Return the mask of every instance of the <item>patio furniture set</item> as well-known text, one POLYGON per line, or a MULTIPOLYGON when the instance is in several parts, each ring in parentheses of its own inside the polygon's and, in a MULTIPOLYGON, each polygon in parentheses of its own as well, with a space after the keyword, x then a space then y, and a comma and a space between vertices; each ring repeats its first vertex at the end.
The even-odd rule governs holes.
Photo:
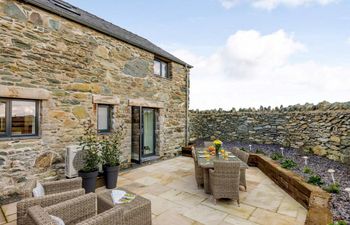
MULTIPOLYGON (((129 202, 120 204, 114 204, 111 197, 112 189, 107 189, 98 193, 93 193, 85 194, 85 190, 82 187, 82 178, 69 179, 42 183, 46 195, 38 197, 34 197, 32 191, 37 181, 31 181, 26 185, 25 198, 17 203, 17 224, 20 225, 98 225, 152 225, 151 203, 149 200, 135 194, 135 199, 129 202)), ((123 190, 132 194, 130 191, 123 190)))
POLYGON ((249 167, 247 164, 249 156, 249 153, 243 151, 237 148, 233 148, 231 152, 222 153, 218 156, 208 154, 207 150, 209 143, 205 143, 204 150, 193 148, 192 152, 192 156, 194 160, 196 181, 199 188, 203 186, 205 193, 212 194, 215 204, 217 199, 228 198, 226 199, 236 200, 239 206, 239 187, 243 186, 246 192, 247 188, 246 179, 245 175, 246 171, 249 167))

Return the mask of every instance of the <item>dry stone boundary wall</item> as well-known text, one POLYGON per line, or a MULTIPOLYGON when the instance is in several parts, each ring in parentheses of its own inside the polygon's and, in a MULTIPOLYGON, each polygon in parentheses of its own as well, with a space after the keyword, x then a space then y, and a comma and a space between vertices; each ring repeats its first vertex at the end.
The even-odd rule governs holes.
POLYGON ((310 104, 276 108, 261 108, 257 110, 253 109, 244 109, 227 111, 221 110, 208 110, 204 111, 194 110, 190 111, 190 134, 192 139, 206 139, 219 138, 225 141, 236 141, 249 142, 263 144, 276 144, 286 146, 290 146, 295 148, 313 152, 315 154, 324 156, 334 160, 346 163, 350 163, 350 102, 342 103, 333 103, 323 102, 316 105, 310 104))

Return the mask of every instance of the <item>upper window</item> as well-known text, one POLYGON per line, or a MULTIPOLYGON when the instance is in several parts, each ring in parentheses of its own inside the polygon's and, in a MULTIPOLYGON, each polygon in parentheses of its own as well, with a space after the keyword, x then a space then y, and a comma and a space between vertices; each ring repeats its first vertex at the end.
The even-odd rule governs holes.
POLYGON ((168 63, 158 59, 155 59, 154 62, 154 74, 165 78, 169 78, 169 72, 168 63))
POLYGON ((111 115, 112 113, 112 107, 113 106, 109 105, 98 104, 97 117, 97 123, 98 131, 99 133, 103 133, 110 132, 111 130, 112 119, 111 115))
POLYGON ((0 137, 9 137, 30 136, 34 136, 38 135, 38 108, 39 104, 38 101, 32 100, 8 99, 0 99, 0 137))

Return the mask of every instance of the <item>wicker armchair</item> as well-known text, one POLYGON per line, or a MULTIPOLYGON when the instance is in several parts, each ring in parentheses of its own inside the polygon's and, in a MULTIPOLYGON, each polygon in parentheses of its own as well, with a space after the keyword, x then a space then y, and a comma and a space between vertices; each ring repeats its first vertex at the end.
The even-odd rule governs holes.
POLYGON ((194 162, 195 176, 198 188, 200 188, 203 184, 204 186, 204 182, 203 169, 198 165, 198 161, 195 151, 195 149, 192 149, 192 155, 194 162))
MULTIPOLYGON (((236 156, 242 161, 246 163, 248 163, 249 155, 249 153, 243 151, 236 147, 235 146, 232 150, 232 153, 236 156)), ((240 185, 241 185, 245 188, 245 192, 247 190, 246 177, 246 171, 245 169, 241 169, 240 174, 240 185)))
POLYGON ((35 179, 26 183, 24 192, 25 198, 17 203, 17 225, 28 225, 27 218, 27 209, 33 206, 38 205, 42 207, 46 207, 54 204, 74 198, 85 194, 85 190, 82 187, 82 182, 81 178, 75 178, 73 179, 69 179, 56 181, 46 182, 42 183, 45 191, 45 196, 39 197, 32 197, 32 191, 36 184, 35 179))
POLYGON ((95 193, 91 193, 47 207, 43 208, 40 206, 35 206, 28 209, 29 220, 31 225, 53 225, 55 224, 50 216, 51 215, 56 216, 62 219, 66 225, 74 225, 72 224, 81 225, 124 225, 123 216, 123 210, 119 208, 113 208, 102 213, 97 215, 97 196, 95 193))
POLYGON ((239 190, 240 168, 240 162, 228 161, 214 161, 214 170, 210 169, 209 174, 210 186, 215 203, 217 199, 224 198, 228 198, 233 200, 237 200, 239 206, 240 203, 239 198, 239 190))

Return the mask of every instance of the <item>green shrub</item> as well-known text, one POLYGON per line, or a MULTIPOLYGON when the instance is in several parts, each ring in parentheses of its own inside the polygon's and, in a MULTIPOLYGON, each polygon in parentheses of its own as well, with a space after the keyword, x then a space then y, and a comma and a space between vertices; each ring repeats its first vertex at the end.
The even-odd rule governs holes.
POLYGON ((98 170, 98 166, 100 161, 101 161, 100 152, 100 148, 96 130, 94 125, 90 120, 84 123, 84 132, 83 136, 79 138, 79 145, 80 145, 82 149, 83 161, 83 167, 80 171, 87 172, 93 172, 98 170))
POLYGON ((106 136, 104 136, 100 142, 101 146, 101 156, 102 162, 104 166, 111 166, 109 167, 118 166, 120 163, 121 149, 121 145, 124 137, 125 135, 125 131, 124 124, 121 125, 116 127, 115 127, 110 135, 106 136))
POLYGON ((257 149, 256 152, 257 154, 261 154, 265 155, 265 152, 261 151, 263 150, 257 149))
POLYGON ((314 185, 320 186, 324 184, 324 183, 319 175, 314 175, 310 176, 307 182, 314 185))
POLYGON ((287 169, 291 169, 297 166, 297 162, 296 164, 293 160, 287 159, 285 159, 285 160, 281 162, 281 167, 287 169))
POLYGON ((240 150, 245 151, 243 152, 247 152, 247 151, 243 146, 240 150))
POLYGON ((276 161, 282 159, 283 159, 283 158, 282 154, 278 153, 272 153, 271 155, 271 159, 275 160, 276 161))
POLYGON ((342 220, 338 221, 334 221, 333 223, 329 223, 328 225, 348 225, 348 223, 346 221, 342 220))
POLYGON ((305 166, 303 170, 304 173, 308 174, 312 174, 314 172, 307 166, 305 166))
POLYGON ((331 184, 324 188, 324 190, 330 193, 336 193, 336 194, 340 193, 340 185, 338 183, 335 183, 331 184))

